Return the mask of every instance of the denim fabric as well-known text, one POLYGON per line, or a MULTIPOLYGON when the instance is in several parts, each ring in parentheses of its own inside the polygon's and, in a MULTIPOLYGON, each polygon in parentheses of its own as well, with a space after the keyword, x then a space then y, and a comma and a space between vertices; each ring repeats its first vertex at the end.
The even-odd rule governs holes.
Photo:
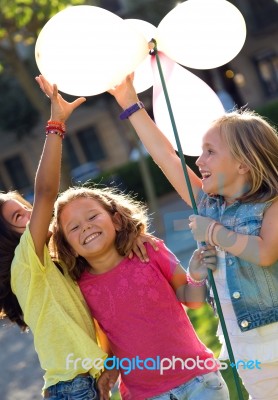
POLYGON ((55 385, 51 386, 47 388, 48 396, 44 398, 46 398, 49 400, 98 400, 99 398, 96 389, 95 383, 95 379, 90 376, 78 376, 72 380, 63 382, 60 382, 55 385))
POLYGON ((229 394, 227 386, 220 373, 218 372, 211 372, 207 374, 199 376, 193 379, 188 382, 173 389, 160 395, 151 398, 148 400, 229 400, 229 394))
MULTIPOLYGON (((278 321, 278 259, 273 265, 263 268, 258 265, 250 263, 232 255, 225 251, 226 261, 226 273, 228 286, 232 304, 237 318, 237 322, 241 331, 246 331, 278 321)), ((198 207, 200 215, 209 217, 218 221, 227 228, 241 234, 258 236, 260 231, 265 210, 272 204, 270 203, 242 203, 238 201, 223 209, 224 199, 220 196, 209 196, 201 191, 198 201, 198 207)))

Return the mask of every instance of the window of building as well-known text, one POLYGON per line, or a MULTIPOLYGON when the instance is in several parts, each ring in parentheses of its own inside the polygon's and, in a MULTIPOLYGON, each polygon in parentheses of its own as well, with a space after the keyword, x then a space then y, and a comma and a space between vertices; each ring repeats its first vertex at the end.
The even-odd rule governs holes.
POLYGON ((9 175, 15 189, 23 189, 29 187, 31 184, 25 169, 24 165, 20 156, 15 156, 5 160, 4 163, 5 166, 9 175))
POLYGON ((278 94, 278 55, 271 51, 266 51, 259 55, 255 56, 255 62, 260 78, 265 90, 265 93, 269 95, 278 94))
POLYGON ((66 160, 71 169, 78 167, 80 164, 80 162, 77 155, 71 140, 69 136, 68 138, 67 135, 64 140, 64 146, 65 150, 64 152, 66 156, 66 160))
POLYGON ((92 127, 91 127, 78 131, 77 136, 80 142, 80 144, 85 155, 87 161, 98 161, 104 159, 106 155, 103 147, 97 135, 96 130, 92 127))

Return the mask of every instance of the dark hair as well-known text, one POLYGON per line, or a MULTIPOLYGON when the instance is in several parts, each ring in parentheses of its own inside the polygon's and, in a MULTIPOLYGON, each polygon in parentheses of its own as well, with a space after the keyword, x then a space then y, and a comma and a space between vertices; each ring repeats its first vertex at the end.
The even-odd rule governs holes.
POLYGON ((24 332, 28 327, 24 320, 23 313, 18 301, 11 288, 11 266, 14 255, 14 252, 20 240, 21 234, 13 230, 8 222, 4 219, 2 211, 3 205, 7 200, 16 200, 30 208, 32 208, 31 204, 26 201, 17 191, 11 191, 7 193, 0 193, 0 314, 1 318, 8 317, 10 321, 16 323, 24 332))

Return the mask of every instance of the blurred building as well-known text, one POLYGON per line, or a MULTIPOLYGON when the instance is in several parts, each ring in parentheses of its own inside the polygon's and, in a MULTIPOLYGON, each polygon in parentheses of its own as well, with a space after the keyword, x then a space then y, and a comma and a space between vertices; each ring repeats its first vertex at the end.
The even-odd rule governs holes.
MULTIPOLYGON (((240 53, 228 64, 216 69, 204 71, 190 70, 204 80, 217 92, 228 94, 229 98, 239 107, 247 104, 249 108, 256 108, 278 99, 278 0, 233 0, 232 2, 242 13, 247 23, 247 39, 240 53)), ((82 182, 82 170, 79 166, 85 164, 83 170, 87 177, 91 167, 93 173, 114 168, 127 162, 135 146, 134 141, 134 135, 130 128, 128 121, 121 122, 118 117, 120 109, 110 95, 105 94, 98 96, 90 105, 90 101, 75 112, 68 125, 68 134, 64 144, 64 179, 62 187, 72 183, 77 175, 82 182)), ((32 195, 34 176, 40 155, 44 137, 44 124, 42 123, 33 134, 18 141, 15 135, 11 133, 1 135, 0 155, 0 190, 17 189, 32 199, 32 195)), ((140 18, 157 25, 166 13, 173 8, 176 2, 165 0, 136 0, 102 0, 101 6, 126 18, 140 18)), ((151 89, 139 95, 151 113, 151 89)))

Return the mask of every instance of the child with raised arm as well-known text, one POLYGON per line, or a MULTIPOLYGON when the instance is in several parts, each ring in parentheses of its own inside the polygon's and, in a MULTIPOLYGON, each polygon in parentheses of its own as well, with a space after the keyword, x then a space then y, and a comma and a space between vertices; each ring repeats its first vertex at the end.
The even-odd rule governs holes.
POLYGON ((215 253, 210 247, 198 250, 193 255, 187 276, 176 257, 165 247, 162 241, 158 242, 159 251, 154 251, 150 245, 146 245, 149 261, 144 263, 135 255, 131 260, 127 255, 136 237, 147 229, 147 214, 144 206, 130 197, 111 189, 87 188, 70 188, 59 196, 56 202, 53 228, 53 241, 56 246, 58 258, 66 264, 73 279, 77 280, 92 314, 107 337, 114 357, 114 362, 121 372, 120 392, 123 400, 166 399, 210 400, 229 399, 227 387, 218 371, 218 364, 213 355, 198 338, 181 303, 194 308, 205 303, 207 268, 214 269, 215 253))
POLYGON ((64 124, 74 109, 84 102, 85 98, 80 98, 71 103, 66 102, 58 93, 56 85, 51 85, 40 75, 36 79, 41 88, 51 98, 51 116, 46 128, 46 137, 35 180, 35 195, 33 207, 16 192, 0 193, 0 200, 0 311, 24 330, 29 326, 34 336, 34 343, 41 367, 45 371, 43 393, 44 398, 53 400, 68 399, 89 400, 99 399, 95 383, 100 367, 90 367, 75 362, 72 355, 80 359, 105 359, 106 355, 97 344, 94 326, 87 307, 78 287, 69 276, 66 268, 61 264, 59 269, 51 259, 47 246, 50 235, 49 227, 59 187, 62 141, 66 133, 64 124))
MULTIPOLYGON (((202 152, 196 163, 200 170, 201 178, 188 168, 193 191, 200 215, 191 215, 190 224, 194 238, 198 241, 205 241, 216 247, 218 263, 214 276, 234 354, 239 366, 239 373, 251 398, 258 400, 274 400, 278 398, 278 348, 277 344, 278 324, 278 175, 278 139, 276 130, 264 119, 253 111, 231 111, 213 122, 203 137, 202 152), (249 360, 257 361, 257 367, 247 368, 249 360)), ((172 146, 148 115, 141 104, 133 107, 139 101, 132 84, 132 79, 130 75, 122 84, 110 91, 125 112, 146 148, 176 190, 187 203, 191 203, 180 160, 172 146)), ((222 350, 222 357, 228 357, 224 343, 222 350)))

